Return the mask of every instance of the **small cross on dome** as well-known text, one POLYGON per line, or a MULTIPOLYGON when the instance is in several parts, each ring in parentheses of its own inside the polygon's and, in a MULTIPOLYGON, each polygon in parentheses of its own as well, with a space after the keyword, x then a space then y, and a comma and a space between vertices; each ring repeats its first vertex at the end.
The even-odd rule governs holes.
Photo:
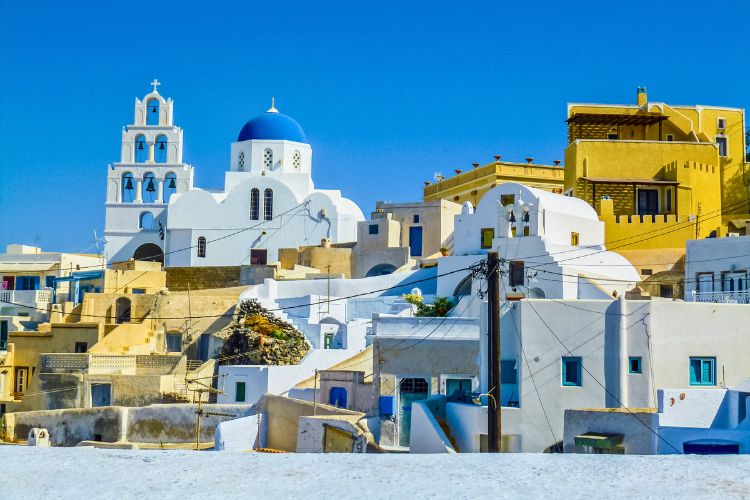
POLYGON ((267 111, 269 113, 278 113, 278 111, 275 107, 275 97, 272 97, 272 101, 271 106, 267 111))
POLYGON ((161 81, 160 83, 157 79, 155 79, 150 83, 153 87, 153 92, 157 92, 157 86, 161 85, 161 81))

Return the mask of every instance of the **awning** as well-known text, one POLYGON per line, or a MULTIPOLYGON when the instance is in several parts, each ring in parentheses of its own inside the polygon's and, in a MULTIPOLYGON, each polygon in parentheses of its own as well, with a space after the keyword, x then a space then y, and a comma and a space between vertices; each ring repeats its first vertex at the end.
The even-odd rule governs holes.
POLYGON ((680 183, 676 181, 666 180, 640 179, 630 178, 604 178, 582 177, 582 179, 592 183, 601 184, 630 184, 653 185, 667 185, 674 186, 680 183))
POLYGON ((582 435, 576 436, 574 438, 575 445, 580 446, 588 446, 601 449, 611 449, 615 448, 623 442, 623 434, 591 433, 587 433, 582 435))
POLYGON ((571 124, 599 124, 613 126, 624 125, 622 126, 639 125, 650 125, 669 119, 665 115, 649 113, 631 114, 612 114, 576 113, 565 121, 571 124))
POLYGON ((40 262, 18 263, 6 263, 0 262, 0 273, 21 273, 49 271, 59 264, 56 262, 40 262))

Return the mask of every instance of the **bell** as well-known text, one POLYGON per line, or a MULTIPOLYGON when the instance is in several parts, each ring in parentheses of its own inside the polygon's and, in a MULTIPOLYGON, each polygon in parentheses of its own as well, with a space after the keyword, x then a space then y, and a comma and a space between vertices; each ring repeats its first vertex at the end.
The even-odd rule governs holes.
POLYGON ((127 178, 127 181, 125 187, 126 190, 132 190, 134 189, 133 185, 132 180, 131 178, 127 178))
POLYGON ((509 222, 514 223, 516 222, 516 219, 513 211, 510 212, 509 222))
POLYGON ((524 222, 528 223, 530 219, 529 213, 527 210, 524 214, 523 221, 524 222))
POLYGON ((155 192, 156 190, 154 185, 153 178, 150 178, 146 189, 147 192, 155 192))
POLYGON ((160 142, 159 150, 162 150, 162 152, 165 148, 164 143, 162 142, 160 142))
POLYGON ((154 106, 151 111, 154 113, 158 112, 157 111, 157 108, 158 107, 154 106))
POLYGON ((144 149, 143 144, 143 142, 138 142, 137 150, 138 148, 138 150, 142 150, 144 149))
POLYGON ((169 181, 168 187, 171 189, 176 189, 176 185, 175 180, 174 178, 170 178, 169 181))

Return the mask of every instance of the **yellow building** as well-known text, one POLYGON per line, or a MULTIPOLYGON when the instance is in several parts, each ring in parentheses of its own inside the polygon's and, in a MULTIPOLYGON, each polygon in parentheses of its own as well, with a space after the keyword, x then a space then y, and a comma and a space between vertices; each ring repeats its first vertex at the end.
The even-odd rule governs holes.
POLYGON ((648 100, 645 88, 638 88, 636 105, 568 104, 568 145, 565 152, 564 188, 566 193, 586 200, 596 209, 605 225, 605 245, 625 255, 637 266, 647 270, 645 274, 666 270, 683 255, 687 239, 724 236, 729 232, 744 232, 745 220, 750 218, 750 164, 745 162, 744 110, 706 106, 674 106, 648 100), (649 267, 658 258, 665 260, 664 265, 649 267), (653 249, 660 249, 658 256, 653 249))
POLYGON ((564 181, 564 170, 557 161, 555 166, 535 164, 530 157, 526 163, 503 162, 496 156, 496 161, 483 166, 475 164, 473 169, 466 171, 456 170, 456 176, 447 179, 439 178, 433 183, 426 182, 423 191, 424 202, 442 199, 458 203, 469 201, 475 206, 484 194, 494 187, 505 182, 517 182, 532 187, 556 193, 562 193, 564 181))

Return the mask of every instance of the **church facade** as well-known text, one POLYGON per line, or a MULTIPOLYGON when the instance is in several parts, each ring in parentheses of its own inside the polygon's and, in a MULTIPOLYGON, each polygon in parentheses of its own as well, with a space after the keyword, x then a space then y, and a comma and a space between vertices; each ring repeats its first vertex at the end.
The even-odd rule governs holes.
POLYGON ((231 147, 231 158, 223 190, 206 190, 193 186, 194 168, 182 161, 182 130, 173 122, 173 101, 160 96, 156 88, 159 83, 155 79, 153 91, 142 99, 136 99, 134 123, 123 128, 121 160, 108 168, 105 233, 107 262, 135 259, 161 261, 167 267, 260 265, 278 261, 278 248, 316 244, 325 238, 334 243, 356 241, 357 222, 364 220, 362 212, 354 202, 342 196, 339 190, 315 190, 312 178, 312 149, 301 126, 292 118, 279 112, 274 106, 245 124, 231 147))

